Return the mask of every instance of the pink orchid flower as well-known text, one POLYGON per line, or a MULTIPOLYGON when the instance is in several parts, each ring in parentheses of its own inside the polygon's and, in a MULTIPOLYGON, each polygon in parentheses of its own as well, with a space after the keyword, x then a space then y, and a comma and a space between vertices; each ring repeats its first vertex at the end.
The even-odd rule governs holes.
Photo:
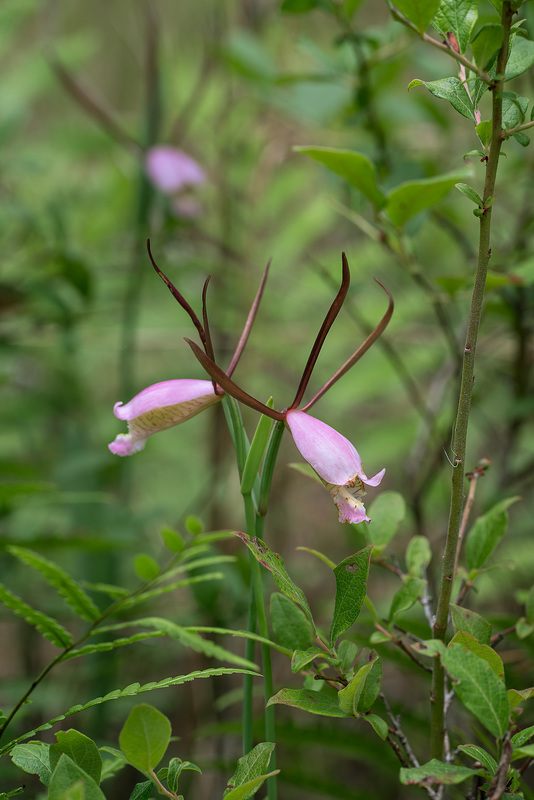
POLYGON ((366 494, 364 484, 375 486, 379 485, 385 473, 385 468, 371 478, 367 478, 363 470, 361 458, 352 444, 337 431, 316 418, 298 410, 289 410, 286 415, 286 421, 298 449, 307 462, 311 465, 329 491, 338 510, 340 522, 358 523, 363 521, 370 522, 363 503, 358 499, 366 494))
POLYGON ((145 163, 147 175, 153 184, 162 192, 166 194, 173 194, 185 188, 205 182, 205 174, 199 164, 188 154, 176 148, 165 145, 158 145, 147 150, 145 163))
MULTIPOLYGON (((144 389, 126 404, 119 402, 115 404, 113 411, 116 417, 128 422, 128 434, 120 433, 108 446, 112 453, 119 456, 129 456, 143 449, 148 437, 155 433, 165 430, 186 421, 223 398, 224 393, 220 386, 213 381, 186 379, 175 379, 154 384, 144 389)), ((150 251, 150 243, 147 242, 148 252, 155 270, 165 283, 175 298, 188 314, 196 327, 203 345, 206 357, 213 358, 213 351, 206 309, 206 295, 209 279, 205 282, 203 294, 203 324, 182 295, 157 266, 150 251)), ((231 376, 241 356, 254 321, 268 274, 269 262, 265 271, 256 296, 249 312, 244 329, 225 375, 231 376)))
POLYGON ((313 346, 302 376, 294 401, 289 408, 281 412, 270 408, 248 394, 230 379, 198 345, 187 339, 195 355, 212 379, 228 393, 241 402, 277 420, 285 422, 300 453, 316 472, 330 493, 338 510, 340 522, 356 523, 370 520, 359 498, 365 495, 364 485, 378 486, 385 473, 385 468, 371 478, 367 478, 358 452, 346 438, 329 426, 306 413, 323 395, 326 391, 354 365, 379 337, 386 327, 393 312, 393 301, 387 289, 378 281, 389 297, 389 306, 381 321, 355 352, 322 387, 302 409, 298 409, 303 397, 321 348, 331 327, 341 308, 349 288, 350 274, 346 257, 343 253, 343 277, 340 289, 326 316, 313 346))

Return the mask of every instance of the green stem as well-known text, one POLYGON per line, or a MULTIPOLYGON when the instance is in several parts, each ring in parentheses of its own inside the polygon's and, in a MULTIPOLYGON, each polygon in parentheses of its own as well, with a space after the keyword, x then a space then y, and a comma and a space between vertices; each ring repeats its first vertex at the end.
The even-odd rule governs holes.
MULTIPOLYGON (((485 210, 480 219, 478 260, 467 328, 463 360, 459 400, 455 426, 453 449, 454 457, 449 522, 443 559, 441 579, 436 613, 433 629, 433 638, 444 641, 446 636, 455 564, 464 505, 464 470, 467 441, 467 434, 473 386, 476 345, 483 303, 488 264, 491 255, 490 240, 492 207, 486 208, 487 199, 493 197, 500 151, 503 139, 502 128, 502 96, 505 69, 508 57, 511 24, 513 15, 509 0, 504 0, 502 13, 503 41, 497 60, 496 77, 490 88, 492 95, 492 139, 487 163, 483 198, 485 210)), ((445 674, 440 659, 436 657, 433 668, 431 702, 431 758, 441 759, 443 755, 445 731, 444 707, 445 695, 445 674)))

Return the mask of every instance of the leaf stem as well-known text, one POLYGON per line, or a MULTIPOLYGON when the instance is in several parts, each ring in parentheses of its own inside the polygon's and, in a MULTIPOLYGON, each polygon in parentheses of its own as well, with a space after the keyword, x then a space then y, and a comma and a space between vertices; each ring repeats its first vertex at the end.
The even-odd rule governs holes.
MULTIPOLYGON (((442 571, 436 613, 433 629, 433 638, 444 641, 446 636, 455 564, 464 507, 464 467, 466 454, 468 425, 473 387, 476 347, 484 296, 488 264, 491 256, 490 238, 492 207, 486 208, 488 199, 493 196, 500 152, 503 139, 502 124, 502 97, 505 69, 508 57, 511 25, 513 14, 509 0, 504 0, 502 12, 503 41, 497 58, 496 77, 490 86, 492 97, 492 138, 487 163, 483 198, 484 202, 484 211, 480 219, 478 258, 464 349, 459 399, 454 432, 453 450, 454 456, 449 520, 442 565, 442 571)), ((442 759, 445 739, 445 674, 440 658, 434 658, 431 697, 431 758, 442 759)))

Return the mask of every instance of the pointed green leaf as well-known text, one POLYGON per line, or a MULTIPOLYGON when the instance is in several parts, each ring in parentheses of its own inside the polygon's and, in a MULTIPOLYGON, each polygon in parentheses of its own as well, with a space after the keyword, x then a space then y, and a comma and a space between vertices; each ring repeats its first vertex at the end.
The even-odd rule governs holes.
POLYGON ((308 155, 315 160, 323 164, 330 170, 343 178, 352 186, 362 193, 375 207, 377 211, 381 210, 386 202, 386 197, 378 186, 375 165, 364 155, 354 151, 323 147, 294 147, 295 151, 308 155))
POLYGON ((515 709, 517 706, 534 697, 534 687, 530 687, 530 688, 522 690, 518 690, 512 689, 508 690, 507 694, 511 710, 515 709))
POLYGON ((454 186, 472 201, 476 205, 483 208, 483 200, 477 192, 473 188, 466 184, 462 183, 458 183, 454 186))
POLYGON ((76 730, 71 729, 67 731, 59 731, 56 735, 57 743, 51 745, 49 753, 51 770, 54 770, 62 755, 65 754, 79 767, 94 780, 98 786, 100 782, 102 770, 102 758, 97 746, 93 740, 76 730))
POLYGON ((150 780, 136 784, 133 791, 130 796, 129 800, 148 800, 152 797, 152 793, 154 786, 153 782, 150 780))
POLYGON ((50 641, 58 648, 63 649, 70 647, 72 643, 72 638, 69 632, 61 625, 52 618, 28 605, 20 598, 14 594, 0 583, 0 601, 17 615, 22 617, 29 624, 35 627, 46 639, 50 641))
POLYGON ((340 666, 343 672, 347 672, 352 669, 355 660, 359 649, 357 644, 347 639, 340 642, 337 651, 337 655, 341 663, 340 666))
POLYGON ((435 177, 407 182, 398 186, 390 192, 386 208, 388 214, 393 223, 402 227, 408 219, 423 210, 437 205, 458 182, 471 175, 471 170, 467 168, 435 177))
POLYGON ((529 103, 529 99, 516 93, 511 92, 507 92, 502 95, 503 99, 502 108, 502 126, 505 130, 510 129, 524 122, 529 103))
MULTIPOLYGON (((261 777, 264 779, 276 744, 269 742, 262 742, 238 760, 237 768, 233 776, 229 779, 227 787, 223 795, 224 798, 230 796, 231 791, 261 777)), ((255 791, 261 784, 260 782, 253 792, 243 795, 243 800, 247 800, 254 795, 255 791)))
POLYGON ((440 0, 396 0, 395 5, 408 20, 413 23, 420 33, 424 33, 437 12, 440 5, 440 0))
POLYGON ((291 660, 291 669, 293 673, 297 673, 317 658, 326 658, 328 655, 317 647, 311 647, 305 650, 294 650, 291 660))
POLYGON ((140 704, 132 709, 119 735, 120 748, 130 763, 135 767, 146 772, 154 769, 164 756, 170 741, 171 733, 171 725, 167 717, 154 707, 148 704, 140 704))
POLYGON ((498 653, 492 648, 485 644, 481 644, 475 637, 463 630, 456 632, 449 643, 448 647, 458 644, 469 650, 487 662, 498 677, 502 679, 504 675, 504 668, 502 660, 498 653))
POLYGON ((283 646, 293 650, 297 649, 304 650, 312 644, 314 638, 307 618, 303 611, 292 601, 283 594, 273 593, 270 599, 270 615, 272 630, 277 641, 283 646))
POLYGON ((236 532, 262 566, 271 571, 276 584, 282 593, 301 606, 309 620, 315 636, 315 627, 307 599, 302 591, 291 579, 288 574, 281 556, 273 551, 260 539, 255 537, 253 539, 246 534, 240 532, 236 532))
POLYGON ((432 23, 433 26, 445 39, 448 32, 452 32, 457 40, 461 53, 464 54, 470 41, 471 34, 478 17, 478 0, 441 0, 440 6, 436 14, 432 23))
POLYGON ((85 800, 105 800, 105 796, 99 788, 95 781, 67 756, 68 755, 62 754, 52 774, 49 786, 48 800, 69 800, 79 797, 85 800), (80 795, 77 784, 81 784, 83 790, 80 795), (77 794, 67 794, 76 787, 77 794))
POLYGON ((443 650, 441 656, 445 668, 455 682, 454 689, 459 700, 482 724, 497 739, 502 739, 507 729, 509 717, 509 704, 504 684, 497 676, 487 662, 459 644, 453 644, 443 650))
POLYGON ((340 709, 337 700, 321 692, 311 691, 304 689, 282 689, 268 701, 267 706, 278 704, 284 704, 316 715, 332 717, 345 717, 349 716, 340 709))
MULTIPOLYGON (((262 460, 268 443, 273 420, 265 415, 261 414, 248 452, 243 470, 241 485, 241 493, 245 495, 251 493, 255 482, 258 477, 260 466, 262 460)), ((273 408, 273 401, 271 397, 267 404, 268 407, 273 408)))
POLYGON ((32 742, 15 746, 10 754, 13 763, 25 772, 37 775, 43 785, 48 786, 51 778, 52 772, 50 764, 49 745, 41 742, 32 742))
POLYGON ((337 640, 356 620, 361 610, 366 594, 372 546, 370 546, 343 560, 334 570, 336 585, 336 592, 334 613, 330 629, 330 643, 333 648, 337 640))
POLYGON ((275 770, 271 772, 250 780, 240 786, 233 789, 227 794, 224 795, 225 800, 246 800, 254 795, 266 779, 278 774, 280 770, 275 770))
POLYGON ((466 543, 466 560, 469 570, 481 569, 506 531, 508 522, 507 508, 519 499, 519 497, 505 499, 494 506, 487 512, 475 521, 468 535, 466 543))
POLYGON ((503 30, 502 25, 495 23, 489 23, 482 26, 477 32, 471 43, 471 47, 476 65, 482 70, 486 69, 501 47, 503 36, 503 30))
POLYGON ((401 521, 405 518, 405 501, 401 494, 391 491, 384 491, 370 504, 369 513, 371 521, 367 527, 366 532, 370 541, 374 548, 373 555, 380 555, 397 532, 401 521))
POLYGON ((460 750, 475 760, 480 762, 488 771, 492 776, 497 772, 498 765, 495 759, 481 747, 476 745, 469 744, 467 745, 460 745, 458 750, 460 750))
POLYGON ((435 759, 431 759, 428 763, 415 768, 401 768, 400 773, 400 782, 406 785, 416 784, 417 785, 428 786, 432 784, 451 785, 460 783, 477 775, 483 775, 484 771, 481 769, 475 770, 460 766, 444 763, 435 759))
POLYGON ((71 608, 80 616, 88 622, 93 622, 99 617, 100 611, 80 585, 55 563, 26 548, 13 546, 7 548, 11 554, 40 573, 43 577, 66 601, 71 608))
POLYGON ((455 632, 462 630, 470 634, 483 645, 490 645, 492 626, 487 620, 477 613, 463 607, 451 603, 451 614, 452 622, 455 632))
POLYGON ((430 545, 426 536, 413 536, 408 545, 406 551, 406 563, 409 573, 416 577, 421 577, 423 570, 429 565, 432 555, 430 545))
POLYGON ((451 77, 431 82, 426 82, 419 79, 415 79, 410 82, 408 89, 417 86, 425 86, 436 98, 447 100, 462 116, 475 121, 475 108, 471 99, 464 85, 460 79, 455 77, 451 77))

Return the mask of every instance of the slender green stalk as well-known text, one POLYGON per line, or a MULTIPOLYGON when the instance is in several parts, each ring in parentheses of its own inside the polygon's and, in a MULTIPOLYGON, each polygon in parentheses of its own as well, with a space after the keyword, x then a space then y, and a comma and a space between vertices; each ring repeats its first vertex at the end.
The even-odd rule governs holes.
MULTIPOLYGON (((477 339, 483 303, 488 265, 491 254, 490 239, 492 206, 486 207, 494 192, 500 150, 502 143, 502 96, 505 69, 508 57, 511 25, 513 15, 509 0, 504 0, 502 13, 503 41, 497 58, 496 77, 490 88, 492 95, 492 138, 487 163, 483 198, 484 202, 484 211, 480 219, 478 259, 467 329, 463 359, 460 391, 453 443, 454 456, 449 521, 442 566, 442 572, 436 613, 433 629, 433 638, 445 641, 447 628, 455 564, 464 506, 464 476, 468 426, 472 394, 477 339)), ((440 659, 436 657, 433 668, 431 702, 431 757, 439 759, 443 757, 445 731, 444 709, 445 697, 445 674, 440 659)))

